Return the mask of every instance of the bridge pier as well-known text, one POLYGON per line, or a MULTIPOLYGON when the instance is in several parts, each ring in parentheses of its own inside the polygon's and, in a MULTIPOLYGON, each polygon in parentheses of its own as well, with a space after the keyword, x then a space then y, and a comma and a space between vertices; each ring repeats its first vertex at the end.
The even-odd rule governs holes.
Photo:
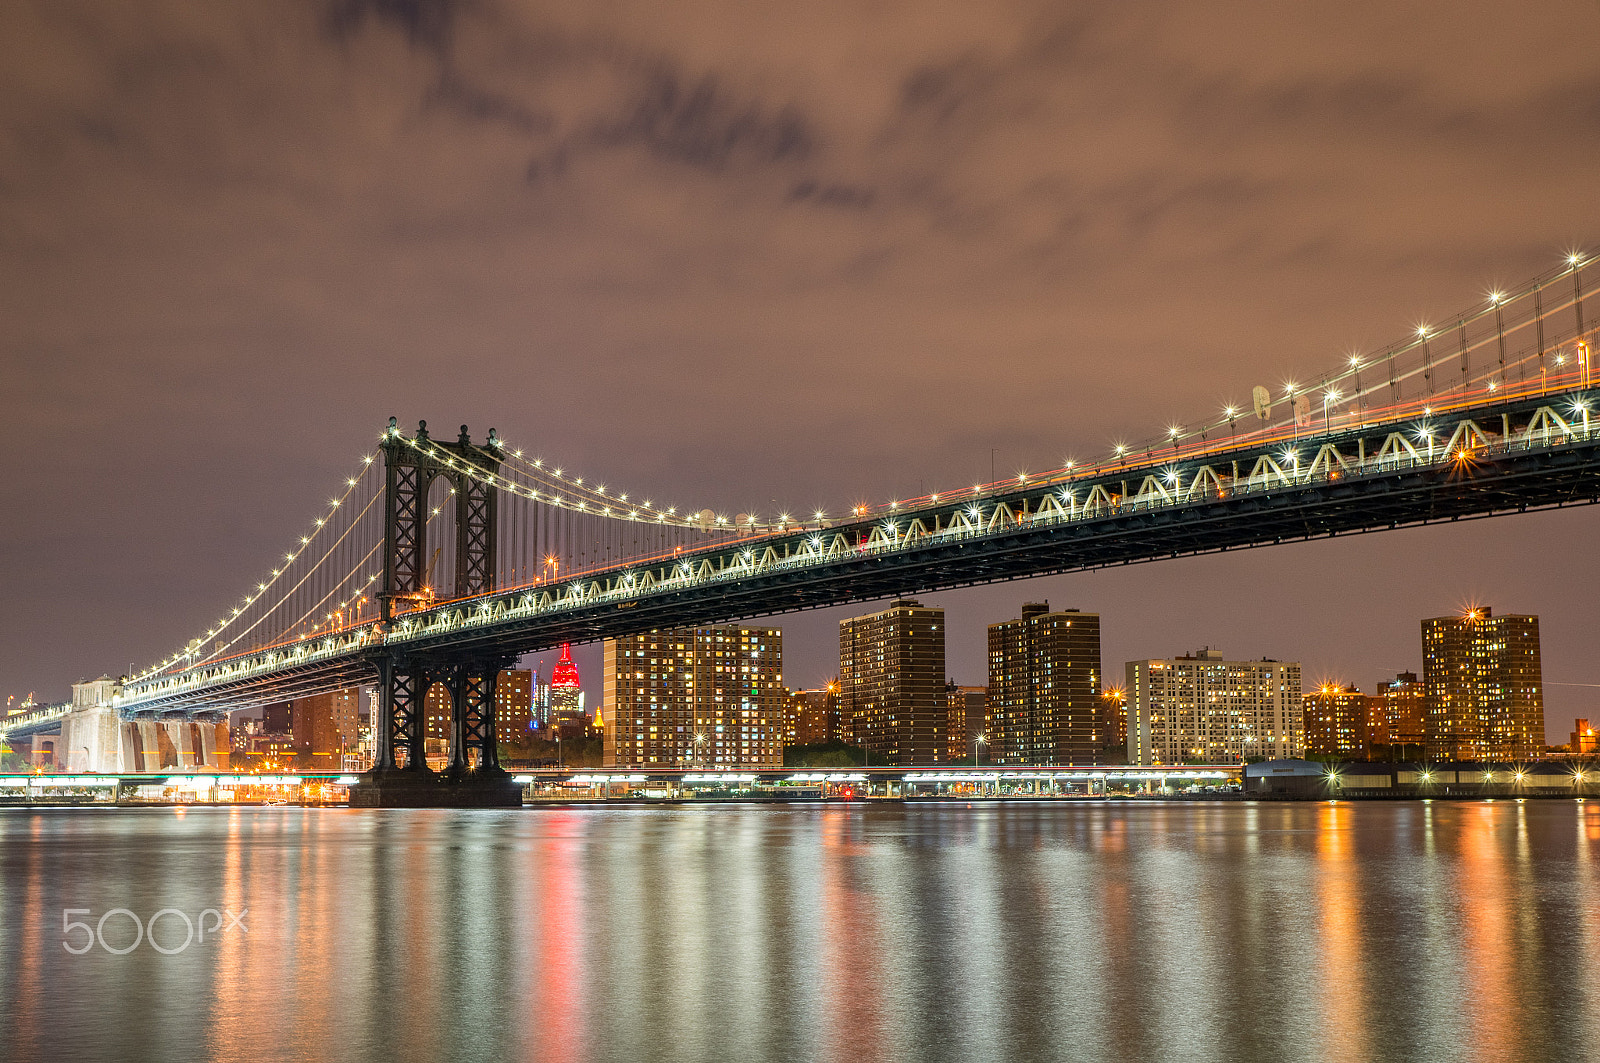
POLYGON ((230 766, 231 749, 228 718, 225 714, 216 719, 208 719, 202 718, 195 721, 200 741, 200 766, 211 769, 226 771, 230 766))
POLYGON ((376 763, 350 790, 351 807, 519 807, 523 792, 498 765, 494 719, 494 688, 503 660, 462 662, 425 662, 382 656, 376 662, 379 677, 378 713, 372 724, 377 742, 376 763), (424 750, 424 697, 434 681, 443 682, 450 691, 452 704, 451 763, 444 773, 434 773, 427 765, 424 750))
POLYGON ((140 720, 135 723, 137 729, 140 765, 137 770, 144 773, 158 773, 163 768, 160 743, 161 730, 156 720, 140 720))
POLYGON ((142 770, 140 751, 140 733, 138 723, 133 721, 123 721, 119 723, 118 766, 118 774, 132 774, 142 770))
POLYGON ((161 721, 176 752, 176 766, 180 769, 192 769, 199 766, 195 745, 195 728, 192 720, 184 719, 161 721))

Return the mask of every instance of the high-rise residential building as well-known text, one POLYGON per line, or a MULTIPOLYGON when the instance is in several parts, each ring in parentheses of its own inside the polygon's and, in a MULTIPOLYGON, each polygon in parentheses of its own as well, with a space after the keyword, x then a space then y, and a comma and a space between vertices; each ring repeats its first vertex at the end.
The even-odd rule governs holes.
POLYGON ((787 697, 783 742, 785 746, 794 746, 823 744, 841 740, 842 732, 838 701, 838 683, 835 679, 822 688, 789 691, 787 697))
POLYGON ((1107 763, 1120 763, 1126 760, 1128 717, 1126 691, 1118 687, 1110 687, 1101 692, 1102 742, 1109 757, 1114 756, 1115 760, 1108 759, 1107 763))
POLYGON ((1370 744, 1387 748, 1387 755, 1401 759, 1421 757, 1425 738, 1425 709, 1424 686, 1413 672, 1397 673, 1394 680, 1380 681, 1375 693, 1368 698, 1368 725, 1370 744))
POLYGON ((1220 652, 1206 648, 1188 656, 1127 662, 1126 687, 1128 706, 1128 759, 1130 764, 1232 763, 1298 757, 1302 750, 1302 711, 1301 668, 1298 662, 1223 660, 1220 652))
POLYGON ((604 643, 604 766, 609 767, 714 768, 781 768, 785 689, 782 682, 782 638, 780 629, 721 625, 708 627, 661 629, 604 643))
POLYGON ((1370 739, 1368 699, 1357 687, 1325 684, 1303 694, 1303 732, 1304 752, 1307 757, 1333 757, 1356 759, 1366 755, 1370 739))
POLYGON ((495 686, 496 728, 500 742, 527 737, 532 717, 532 698, 534 674, 531 670, 509 669, 500 672, 495 686))
POLYGON ((988 748, 979 748, 980 735, 987 744, 989 723, 987 712, 988 687, 957 686, 953 682, 946 685, 947 707, 946 729, 947 743, 947 760, 954 765, 970 758, 976 764, 976 758, 992 759, 995 751, 988 748))
POLYGON ((1476 607, 1458 615, 1422 620, 1427 756, 1445 760, 1516 760, 1540 755, 1544 748, 1543 692, 1538 616, 1526 615, 1494 616, 1489 607, 1476 607))
POLYGON ((1568 749, 1570 754, 1575 756, 1592 757, 1597 753, 1597 734, 1587 718, 1579 718, 1574 720, 1574 728, 1570 735, 1568 749))
POLYGON ((292 722, 292 703, 285 702, 265 706, 262 711, 262 718, 261 733, 266 734, 286 735, 291 732, 292 722))
POLYGON ((290 733, 296 758, 296 767, 301 769, 342 770, 344 752, 356 750, 359 734, 360 688, 353 687, 298 699, 291 703, 290 733))
POLYGON ((943 764, 948 749, 947 729, 948 705, 945 693, 945 637, 943 609, 925 607, 914 599, 901 599, 879 613, 840 620, 840 708, 853 744, 865 748, 870 756, 898 766, 943 764))
POLYGON ((996 761, 1006 765, 1097 764, 1102 761, 1101 667, 1099 614, 1069 610, 1051 612, 1048 602, 1023 604, 1020 618, 988 626, 988 706, 996 761))
POLYGON ((543 679, 538 671, 533 671, 532 676, 532 713, 533 723, 536 729, 542 729, 548 726, 550 721, 551 689, 550 684, 547 680, 543 679))
POLYGON ((452 728, 452 711, 450 690, 442 683, 433 683, 426 692, 424 698, 424 750, 431 767, 438 768, 443 766, 447 760, 452 728))

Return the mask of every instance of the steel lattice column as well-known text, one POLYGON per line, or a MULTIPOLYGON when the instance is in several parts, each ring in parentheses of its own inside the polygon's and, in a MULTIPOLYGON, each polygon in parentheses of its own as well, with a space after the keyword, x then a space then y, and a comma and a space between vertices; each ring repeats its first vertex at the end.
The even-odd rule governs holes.
POLYGON ((478 771, 498 770, 495 693, 500 669, 498 662, 480 666, 471 687, 463 732, 467 747, 479 750, 478 771))
POLYGON ((372 723, 378 744, 375 767, 384 771, 398 767, 398 753, 405 752, 407 770, 426 771, 423 718, 423 702, 429 683, 427 674, 418 667, 398 665, 392 658, 384 657, 377 662, 379 677, 379 694, 378 719, 372 723))
POLYGON ((451 772, 459 774, 469 770, 469 754, 475 749, 478 754, 476 767, 478 771, 498 769, 497 736, 495 721, 495 693, 500 667, 499 663, 476 662, 453 668, 447 684, 451 694, 452 714, 451 745, 451 772))
POLYGON ((493 591, 496 559, 497 490, 473 478, 459 476, 453 478, 456 488, 456 553, 455 598, 463 598, 493 591))
POLYGON ((442 443, 430 438, 423 420, 413 440, 405 440, 392 417, 383 443, 386 477, 383 583, 379 593, 385 622, 393 618, 395 601, 421 594, 428 562, 427 537, 429 490, 436 477, 445 477, 454 489, 456 537, 453 597, 460 598, 492 592, 497 555, 498 488, 489 483, 500 469, 493 429, 486 448, 475 447, 464 424, 455 443, 442 443))
MULTIPOLYGON (((400 438, 394 418, 390 419, 389 431, 382 446, 385 460, 386 481, 383 582, 379 594, 384 622, 392 618, 394 599, 420 592, 426 565, 427 496, 438 464, 421 456, 400 438)), ((426 442, 428 438, 425 421, 419 424, 416 440, 426 442)))

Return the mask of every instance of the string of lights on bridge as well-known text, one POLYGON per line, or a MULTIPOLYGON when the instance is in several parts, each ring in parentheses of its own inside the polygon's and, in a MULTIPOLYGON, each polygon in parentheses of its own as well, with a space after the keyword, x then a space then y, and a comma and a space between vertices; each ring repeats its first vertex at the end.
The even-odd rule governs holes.
MULTIPOLYGON (((1348 400, 1358 416, 1366 399, 1388 388, 1396 401, 1403 385, 1421 375, 1427 394, 1442 401, 1472 393, 1475 384, 1490 394, 1505 386, 1511 369, 1524 373, 1536 361, 1541 380, 1547 379, 1546 356, 1554 358, 1558 378, 1575 371, 1582 387, 1590 386, 1591 354, 1583 317, 1581 271, 1592 259, 1581 251, 1571 251, 1562 266, 1511 291, 1495 287, 1471 307, 1441 319, 1449 324, 1417 323, 1411 335, 1369 356, 1357 352, 1312 387, 1285 381, 1279 400, 1257 388, 1252 411, 1261 424, 1249 434, 1300 425, 1305 418, 1329 420, 1334 409, 1348 400), (1567 343, 1546 344, 1545 325, 1552 315, 1573 309, 1575 326, 1570 339, 1576 370, 1567 370, 1567 343), (1454 387, 1439 390, 1437 376, 1451 358, 1460 358, 1461 378, 1454 387), (1507 335, 1532 326, 1538 341, 1508 354, 1507 335), (1472 355, 1493 345, 1496 361, 1475 376, 1469 367, 1472 355), (1533 316, 1506 326, 1507 310, 1532 298, 1533 316), (1458 348, 1435 360, 1431 343, 1454 331, 1458 348), (1543 306, 1543 294, 1568 277, 1573 283, 1551 307, 1543 306), (1492 317, 1495 329, 1468 342, 1469 330, 1492 317), (1286 402, 1287 420, 1273 421, 1272 411, 1286 402), (1320 410, 1311 410, 1310 398, 1321 395, 1320 410), (1421 357, 1406 367, 1401 360, 1421 357)), ((485 458, 479 465, 421 435, 410 438, 392 427, 379 436, 385 442, 395 440, 498 491, 539 504, 603 520, 674 527, 719 535, 795 530, 811 523, 821 529, 833 519, 821 508, 803 522, 784 512, 768 518, 743 513, 731 518, 707 508, 680 513, 676 506, 657 506, 651 498, 630 501, 630 494, 524 453, 491 432, 487 445, 471 447, 485 458)), ((370 474, 382 468, 378 451, 361 456, 359 469, 278 563, 217 622, 174 654, 129 678, 139 680, 225 654, 267 621, 319 571, 382 495, 378 485, 361 513, 340 525, 335 519, 370 474), (322 554, 303 572, 295 567, 325 544, 322 554), (252 613, 274 593, 278 600, 252 613), (293 572, 299 579, 282 588, 293 572), (204 647, 222 640, 210 653, 204 647)), ((1239 441, 1238 424, 1247 411, 1230 404, 1217 417, 1195 424, 1170 426, 1164 434, 1133 443, 1117 443, 1103 460, 1082 464, 1068 459, 1055 470, 972 487, 873 505, 857 502, 842 519, 855 520, 1028 486, 1098 475, 1139 458, 1188 457, 1239 441)), ((277 635, 289 638, 322 609, 329 629, 361 601, 380 576, 367 568, 382 546, 381 535, 348 572, 338 574, 327 593, 277 635)), ((427 515, 430 523, 441 513, 436 507, 427 515)))

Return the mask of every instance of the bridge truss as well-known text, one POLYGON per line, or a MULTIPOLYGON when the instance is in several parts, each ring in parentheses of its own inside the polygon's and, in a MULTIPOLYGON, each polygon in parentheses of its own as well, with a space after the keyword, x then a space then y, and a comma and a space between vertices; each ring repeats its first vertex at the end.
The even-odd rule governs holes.
POLYGON ((377 448, 283 561, 206 631, 168 659, 124 679, 114 703, 124 718, 228 711, 375 681, 381 693, 380 767, 421 766, 423 697, 436 681, 452 694, 452 770, 494 769, 493 684, 498 670, 524 653, 668 626, 698 625, 974 584, 1320 537, 1594 502, 1600 499, 1600 398, 1592 368, 1593 331, 1584 320, 1581 255, 1563 268, 1431 325, 1373 355, 1357 355, 1313 385, 1287 384, 1248 411, 1235 410, 1114 451, 1097 462, 853 510, 846 517, 736 514, 656 505, 526 457, 491 431, 486 442, 403 433, 392 419, 377 448))

